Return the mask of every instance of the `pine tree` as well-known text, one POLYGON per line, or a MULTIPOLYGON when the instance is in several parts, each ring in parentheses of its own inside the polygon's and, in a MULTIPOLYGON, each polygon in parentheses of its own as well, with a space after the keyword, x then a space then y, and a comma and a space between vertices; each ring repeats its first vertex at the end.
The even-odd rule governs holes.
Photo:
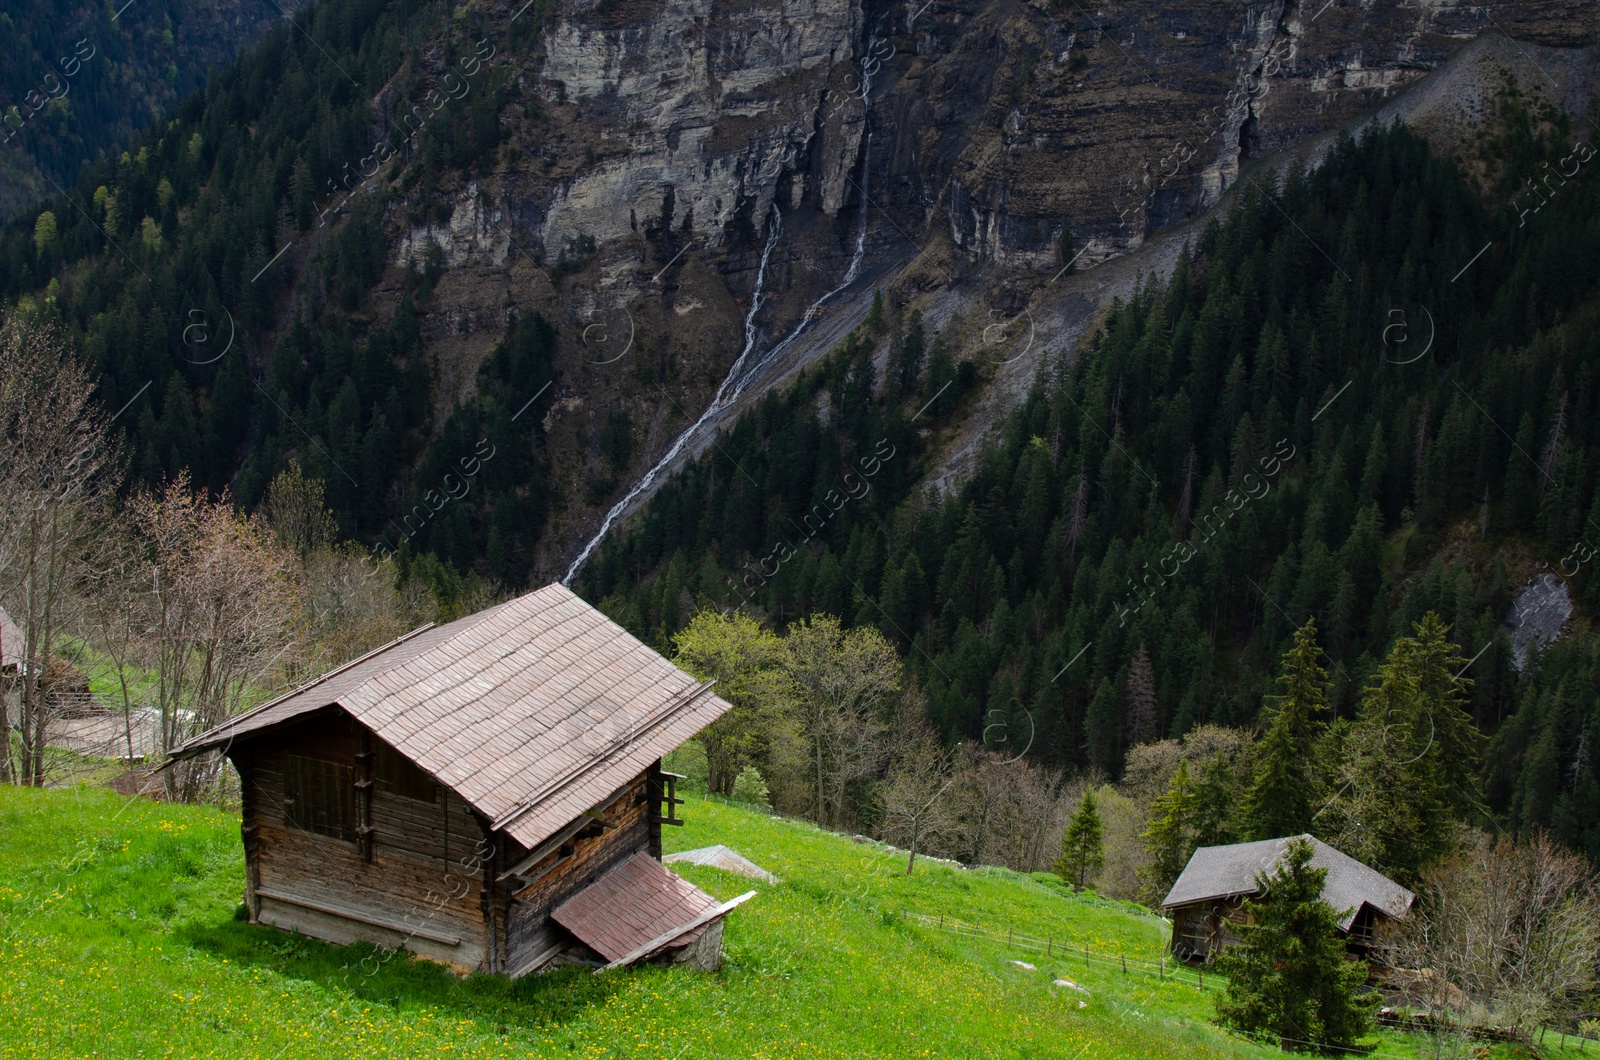
POLYGON ((1458 820, 1481 810, 1477 776, 1484 740, 1464 708, 1471 682, 1459 676, 1467 661, 1447 636, 1449 627, 1431 611, 1414 628, 1414 635, 1398 639, 1366 690, 1359 717, 1344 740, 1335 796, 1326 804, 1326 829, 1341 850, 1406 884, 1416 880, 1421 868, 1449 852, 1457 841, 1458 820))
POLYGON ((1069 226, 1064 226, 1058 241, 1058 261, 1064 272, 1070 273, 1075 271, 1075 264, 1076 254, 1069 226))
POLYGON ((1093 789, 1086 789, 1073 816, 1063 834, 1061 855, 1053 870, 1076 891, 1081 891, 1104 866, 1103 829, 1093 789))
POLYGON ((1187 763, 1180 761, 1166 792, 1154 801, 1150 820, 1141 837, 1152 860, 1140 870, 1146 902, 1154 906, 1165 898, 1193 852, 1195 796, 1192 790, 1187 763))
POLYGON ((1132 659, 1126 685, 1128 740, 1129 747, 1149 742, 1156 737, 1157 720, 1153 670, 1149 654, 1144 645, 1140 644, 1132 659))
POLYGON ((1264 900, 1244 902, 1248 921, 1242 928, 1243 942, 1224 951, 1217 964, 1229 983, 1216 1002, 1220 1023, 1241 1031, 1275 1038, 1283 1050, 1343 1053, 1355 1048, 1357 1040, 1370 1033, 1378 995, 1361 991, 1369 970, 1364 963, 1346 958, 1344 943, 1337 929, 1339 913, 1320 898, 1328 870, 1310 866, 1314 848, 1308 839, 1292 839, 1273 872, 1256 877, 1264 900))
POLYGON ((1321 662, 1323 652, 1317 644, 1314 618, 1295 632, 1293 646, 1284 654, 1277 680, 1283 694, 1271 697, 1275 702, 1265 734, 1259 745, 1256 769, 1240 810, 1242 832, 1252 840, 1309 833, 1317 806, 1318 782, 1313 766, 1315 745, 1325 726, 1319 718, 1328 708, 1328 675, 1321 662))

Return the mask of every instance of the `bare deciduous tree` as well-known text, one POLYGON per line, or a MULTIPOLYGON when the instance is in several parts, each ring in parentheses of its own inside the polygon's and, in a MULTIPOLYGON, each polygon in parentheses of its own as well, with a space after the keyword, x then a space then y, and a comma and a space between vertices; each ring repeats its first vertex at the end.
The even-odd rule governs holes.
POLYGON ((1600 956, 1600 891, 1587 862, 1538 834, 1517 845, 1508 837, 1495 841, 1483 835, 1463 851, 1426 870, 1419 883, 1416 907, 1399 934, 1392 957, 1391 982, 1435 1016, 1442 1030, 1476 1024, 1514 1031, 1526 1040, 1548 1022, 1566 1019, 1597 983, 1596 963, 1600 956))
POLYGON ((20 755, 13 761, 10 717, 0 703, 0 779, 35 785, 43 784, 49 707, 45 679, 58 638, 73 621, 82 597, 76 590, 93 574, 105 503, 115 486, 116 452, 107 440, 107 419, 92 396, 93 382, 72 354, 58 327, 48 323, 14 318, 0 327, 0 528, 0 596, 23 635, 18 676, 20 755))
POLYGON ((956 755, 949 749, 942 747, 937 737, 927 725, 921 695, 907 695, 909 703, 896 727, 900 737, 899 747, 893 752, 887 778, 879 793, 882 837, 887 841, 905 847, 909 853, 906 874, 911 875, 918 851, 938 846, 952 836, 956 824, 946 795, 956 780, 956 755))
MULTIPOLYGON (((156 678, 162 751, 169 751, 186 739, 236 714, 268 685, 271 668, 289 648, 292 624, 299 609, 291 576, 292 555, 272 540, 269 530, 238 515, 225 495, 214 503, 191 489, 185 475, 158 494, 139 494, 128 504, 133 527, 146 551, 148 594, 145 642, 148 665, 156 678)), ((191 801, 207 793, 219 775, 218 761, 210 755, 171 766, 165 774, 169 797, 191 801)))
POLYGON ((1022 871, 1046 870, 1058 854, 1059 838, 1069 810, 1061 772, 1020 759, 1010 759, 969 744, 963 751, 966 762, 955 792, 956 811, 961 832, 960 857, 969 863, 1003 865, 1022 871))

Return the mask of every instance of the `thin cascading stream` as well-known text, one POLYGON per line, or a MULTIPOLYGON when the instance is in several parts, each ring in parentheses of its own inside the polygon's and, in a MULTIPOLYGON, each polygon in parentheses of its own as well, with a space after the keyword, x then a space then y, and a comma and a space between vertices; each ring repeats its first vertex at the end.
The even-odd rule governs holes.
POLYGON ((764 280, 770 256, 782 229, 781 216, 774 200, 768 237, 761 257, 750 306, 744 324, 744 346, 705 411, 677 437, 663 457, 609 510, 597 532, 574 560, 562 582, 568 584, 607 534, 614 523, 672 462, 707 421, 739 396, 736 388, 730 393, 730 389, 740 377, 744 363, 754 348, 757 337, 755 318, 764 300, 764 280))
MULTIPOLYGON (((857 279, 864 254, 868 218, 870 175, 870 155, 872 135, 870 124, 870 99, 871 75, 863 63, 861 95, 865 110, 864 149, 862 153, 862 176, 859 188, 861 195, 858 211, 858 228, 852 259, 841 282, 810 305, 790 334, 768 350, 737 385, 734 393, 735 397, 769 364, 779 356, 807 330, 825 305, 834 297, 846 289, 857 279)), ((867 44, 869 56, 876 44, 876 37, 867 44)))
MULTIPOLYGON (((562 581, 568 584, 604 538, 614 523, 676 458, 688 443, 711 418, 738 398, 749 383, 768 365, 806 331, 828 301, 850 286, 858 277, 864 255, 869 203, 871 129, 870 124, 870 100, 871 74, 863 63, 860 95, 865 108, 865 128, 857 233, 852 258, 841 282, 810 305, 789 335, 766 351, 747 370, 745 363, 754 349, 756 339, 755 316, 764 300, 764 279, 769 258, 781 229, 781 215, 774 199, 768 237, 761 259, 751 304, 744 323, 744 347, 720 385, 711 403, 698 419, 679 435, 663 457, 608 512, 597 532, 575 559, 562 581)), ((876 43, 875 36, 868 44, 868 55, 876 43)))

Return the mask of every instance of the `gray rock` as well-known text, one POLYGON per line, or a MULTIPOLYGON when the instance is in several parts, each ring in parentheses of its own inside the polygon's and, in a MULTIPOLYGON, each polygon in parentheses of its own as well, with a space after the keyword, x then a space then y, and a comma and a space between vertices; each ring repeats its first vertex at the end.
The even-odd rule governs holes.
POLYGON ((1541 648, 1558 639, 1562 629, 1572 613, 1573 606, 1568 586, 1553 573, 1545 573, 1529 585, 1514 602, 1505 623, 1512 640, 1515 667, 1522 670, 1530 648, 1541 648))

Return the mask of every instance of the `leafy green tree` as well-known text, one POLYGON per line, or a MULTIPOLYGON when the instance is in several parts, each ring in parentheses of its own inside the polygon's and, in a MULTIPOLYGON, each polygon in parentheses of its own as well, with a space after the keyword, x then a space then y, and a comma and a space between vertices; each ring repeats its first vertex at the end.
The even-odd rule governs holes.
POLYGON ((711 792, 732 796, 744 770, 752 765, 769 747, 776 727, 784 724, 793 701, 792 686, 782 666, 786 654, 783 641, 746 614, 735 612, 725 615, 710 609, 696 613, 686 628, 673 637, 677 665, 698 679, 716 681, 715 693, 733 707, 704 730, 699 738, 706 751, 708 770, 707 786, 711 792))
POLYGON ((1359 716, 1346 737, 1333 796, 1325 805, 1326 830, 1340 850, 1408 884, 1416 880, 1421 869, 1456 848, 1461 820, 1482 810, 1478 768, 1484 742, 1464 707, 1471 682, 1459 675, 1468 662, 1448 638, 1449 627, 1432 611, 1414 626, 1414 636, 1398 638, 1366 691, 1359 716))
POLYGON ((1263 899, 1244 902, 1249 921, 1241 928, 1242 942, 1224 951, 1217 962, 1229 985, 1215 1001, 1220 1022, 1239 1031, 1274 1038, 1284 1051, 1340 1054, 1355 1049, 1358 1041, 1372 1030, 1378 994, 1361 990, 1369 972, 1365 963, 1348 958, 1337 926, 1340 914, 1320 898, 1328 870, 1310 866, 1315 849, 1307 839, 1291 839, 1274 871, 1256 877, 1263 899))
POLYGON ((1316 742, 1325 726, 1320 717, 1328 708, 1328 675, 1321 662, 1323 652, 1317 643, 1314 618, 1296 631, 1293 646, 1284 654, 1277 681, 1283 692, 1274 697, 1266 733, 1258 748, 1256 769, 1240 810, 1243 834, 1253 840, 1309 833, 1318 802, 1318 778, 1314 767, 1316 742))
POLYGON ((1073 887, 1075 891, 1081 891, 1104 866, 1103 827, 1093 789, 1085 790, 1075 812, 1063 834, 1060 858, 1054 867, 1055 872, 1073 887))
POLYGON ((1196 798, 1192 785, 1187 762, 1181 760, 1169 783, 1167 791, 1155 800, 1148 826, 1141 836, 1151 860, 1140 871, 1146 901, 1153 906, 1159 903, 1171 889, 1194 850, 1196 798))

